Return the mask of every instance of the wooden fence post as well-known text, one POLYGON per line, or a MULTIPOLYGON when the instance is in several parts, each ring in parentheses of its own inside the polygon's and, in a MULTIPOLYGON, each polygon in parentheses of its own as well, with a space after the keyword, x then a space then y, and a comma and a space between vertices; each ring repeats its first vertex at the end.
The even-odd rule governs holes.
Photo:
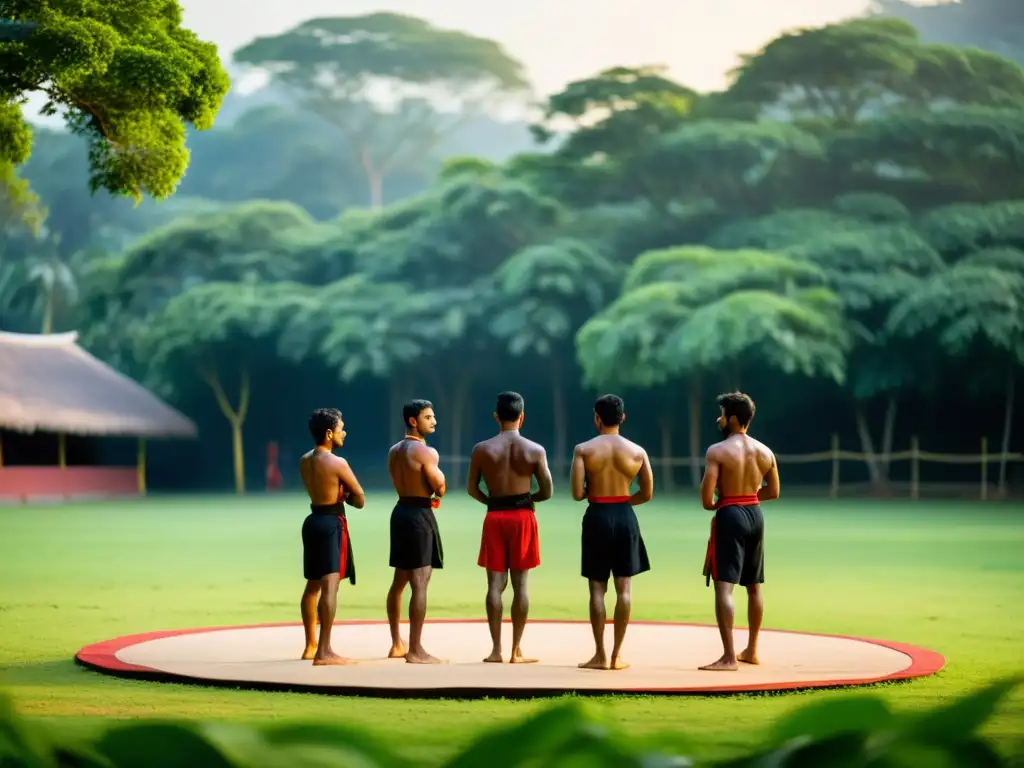
POLYGON ((138 439, 137 460, 137 475, 138 491, 140 496, 145 496, 147 492, 146 477, 146 449, 147 447, 145 438, 138 439))
POLYGON ((920 498, 920 454, 918 438, 916 435, 911 437, 911 498, 916 500, 920 498))
POLYGON ((830 495, 832 499, 838 499, 840 480, 840 446, 838 433, 833 433, 831 437, 832 467, 830 495))
POLYGON ((987 437, 982 437, 981 442, 981 479, 980 500, 987 500, 988 470, 988 446, 987 437))

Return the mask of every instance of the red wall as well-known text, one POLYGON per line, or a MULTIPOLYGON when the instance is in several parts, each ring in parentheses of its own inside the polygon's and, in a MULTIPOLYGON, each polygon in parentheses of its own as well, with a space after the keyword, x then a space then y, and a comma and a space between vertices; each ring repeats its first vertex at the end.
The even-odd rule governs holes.
POLYGON ((35 498, 63 498, 81 496, 113 496, 138 495, 138 477, 136 468, 71 466, 63 469, 56 467, 27 467, 16 466, 0 468, 0 498, 30 499, 35 498))

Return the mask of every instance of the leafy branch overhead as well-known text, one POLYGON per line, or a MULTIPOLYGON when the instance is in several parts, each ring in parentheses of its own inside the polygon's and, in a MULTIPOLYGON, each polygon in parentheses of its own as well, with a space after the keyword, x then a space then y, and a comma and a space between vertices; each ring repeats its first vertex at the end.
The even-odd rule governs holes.
POLYGON ((18 165, 27 160, 31 139, 20 105, 25 97, 40 93, 46 100, 44 114, 62 116, 69 128, 89 140, 90 186, 139 200, 144 194, 163 199, 173 193, 188 166, 189 154, 185 146, 186 124, 203 131, 211 127, 230 84, 215 47, 181 26, 181 9, 176 0, 113 0, 56 5, 38 0, 0 3, 5 29, 0 39, 0 165, 18 165))

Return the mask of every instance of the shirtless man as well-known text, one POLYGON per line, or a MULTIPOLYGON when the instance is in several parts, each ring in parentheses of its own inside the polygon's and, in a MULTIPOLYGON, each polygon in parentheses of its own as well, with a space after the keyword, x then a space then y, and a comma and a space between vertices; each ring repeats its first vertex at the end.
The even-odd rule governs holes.
POLYGON ((524 417, 524 399, 517 392, 503 392, 498 395, 494 416, 499 426, 499 434, 477 444, 471 454, 467 485, 468 495, 488 507, 484 520, 478 565, 487 570, 486 610, 492 641, 492 652, 483 662, 502 663, 501 631, 503 611, 502 596, 511 574, 513 600, 511 609, 513 630, 510 663, 534 663, 538 660, 523 657, 520 644, 528 615, 527 574, 540 564, 539 532, 533 504, 550 499, 552 494, 552 478, 547 462, 545 448, 523 437, 520 432, 524 417), (531 494, 532 477, 537 477, 538 491, 531 494), (480 488, 481 476, 488 487, 486 495, 480 488))
POLYGON ((331 647, 331 633, 337 607, 337 593, 341 577, 349 578, 353 586, 356 580, 354 563, 345 510, 345 503, 361 510, 365 503, 364 492, 346 460, 333 454, 333 449, 342 446, 346 435, 341 413, 336 409, 318 409, 311 415, 308 425, 316 447, 300 458, 300 473, 309 496, 311 512, 303 521, 302 532, 304 575, 307 581, 301 601, 301 610, 306 646, 301 658, 313 661, 313 666, 346 664, 352 661, 335 653, 331 647), (320 623, 319 644, 314 633, 317 615, 320 623))
POLYGON ((699 669, 711 671, 736 671, 739 662, 758 665, 757 642, 763 616, 761 585, 764 581, 764 521, 759 502, 779 499, 780 485, 777 463, 771 449, 746 434, 755 413, 755 404, 748 395, 738 392, 721 395, 716 399, 721 411, 716 424, 725 438, 708 449, 701 493, 703 509, 715 510, 705 562, 704 572, 707 582, 714 581, 716 618, 725 652, 720 659, 699 669), (744 586, 748 594, 748 645, 738 656, 734 651, 732 590, 736 584, 744 586), (717 487, 717 503, 714 495, 717 487))
POLYGON ((406 437, 389 450, 388 468, 398 499, 390 518, 390 566, 395 569, 393 582, 387 596, 387 611, 392 640, 389 658, 404 658, 408 663, 429 664, 445 663, 428 654, 422 646, 421 638, 426 612, 427 589, 433 569, 443 567, 443 550, 433 509, 439 504, 446 491, 445 477, 439 468, 439 453, 425 444, 425 437, 436 430, 436 420, 432 404, 425 400, 414 400, 403 407, 403 420, 406 430, 406 437), (402 595, 406 585, 411 585, 409 645, 407 650, 399 634, 402 595))
POLYGON ((597 651, 592 659, 578 666, 587 669, 626 669, 629 665, 622 661, 621 650, 631 611, 631 577, 650 570, 649 559, 633 507, 650 501, 653 496, 653 473, 647 453, 643 448, 621 436, 618 431, 625 418, 623 399, 610 393, 598 398, 594 407, 594 422, 598 436, 575 447, 571 472, 572 499, 580 501, 588 497, 589 503, 582 521, 582 576, 588 579, 590 590, 590 618, 597 651), (610 660, 606 653, 604 641, 606 622, 605 598, 610 575, 614 575, 616 602, 614 617, 614 643, 610 660), (632 495, 629 490, 634 478, 639 478, 639 490, 632 495))

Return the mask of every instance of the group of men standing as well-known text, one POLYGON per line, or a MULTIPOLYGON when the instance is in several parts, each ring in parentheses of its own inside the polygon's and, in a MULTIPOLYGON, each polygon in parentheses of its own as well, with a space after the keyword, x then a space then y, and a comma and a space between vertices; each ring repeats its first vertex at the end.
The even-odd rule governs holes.
MULTIPOLYGON (((570 480, 572 499, 589 502, 581 524, 581 575, 588 580, 595 654, 579 667, 587 669, 626 669, 621 652, 631 612, 630 579, 651 569, 635 508, 653 499, 654 476, 646 450, 619 434, 625 415, 623 399, 611 394, 596 399, 593 416, 597 436, 574 447, 570 480), (605 646, 606 596, 610 580, 616 593, 611 654, 605 646), (635 479, 639 490, 629 492, 635 479)), ((709 584, 714 580, 716 617, 723 643, 723 657, 701 670, 734 671, 739 663, 758 664, 757 643, 763 612, 763 518, 759 503, 779 497, 779 476, 774 454, 746 433, 756 410, 750 396, 737 392, 718 396, 718 425, 724 439, 708 448, 701 494, 703 508, 715 511, 703 570, 709 584), (733 645, 733 587, 738 584, 748 589, 748 646, 737 655, 733 645)), ((467 481, 467 493, 486 507, 478 563, 487 573, 486 611, 493 647, 483 662, 500 663, 505 659, 502 646, 503 595, 510 580, 513 589, 511 663, 534 663, 520 647, 529 612, 528 573, 540 564, 539 528, 534 507, 552 497, 553 483, 544 448, 521 435, 525 400, 515 391, 498 394, 494 415, 500 432, 473 447, 467 481)), ((388 656, 420 664, 445 663, 428 653, 421 642, 432 570, 443 567, 443 549, 435 511, 448 490, 437 451, 425 443, 437 426, 431 402, 417 399, 402 407, 406 436, 388 451, 388 469, 398 499, 390 518, 390 565, 395 572, 386 603, 392 641, 388 656), (403 593, 410 586, 408 647, 399 632, 403 593)), ((316 447, 300 459, 300 470, 312 507, 302 526, 305 588, 300 605, 307 643, 302 657, 319 666, 354 663, 331 650, 331 635, 341 578, 355 584, 356 574, 344 505, 362 509, 366 497, 348 462, 333 453, 345 440, 343 416, 337 409, 318 409, 308 423, 316 447)))

